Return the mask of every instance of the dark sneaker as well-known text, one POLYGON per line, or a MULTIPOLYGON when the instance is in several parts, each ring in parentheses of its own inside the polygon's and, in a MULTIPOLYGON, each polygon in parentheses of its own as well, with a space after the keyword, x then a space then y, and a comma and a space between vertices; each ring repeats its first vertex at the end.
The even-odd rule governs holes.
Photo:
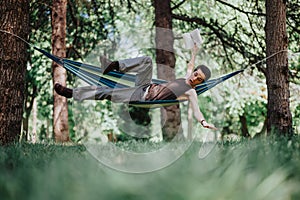
POLYGON ((117 61, 112 61, 108 59, 104 56, 100 56, 101 67, 102 69, 102 73, 105 74, 109 73, 110 71, 117 70, 118 72, 119 68, 119 62, 117 61))
POLYGON ((72 98, 73 96, 73 90, 69 88, 65 87, 58 83, 56 83, 54 87, 55 90, 57 94, 58 94, 67 98, 72 98))

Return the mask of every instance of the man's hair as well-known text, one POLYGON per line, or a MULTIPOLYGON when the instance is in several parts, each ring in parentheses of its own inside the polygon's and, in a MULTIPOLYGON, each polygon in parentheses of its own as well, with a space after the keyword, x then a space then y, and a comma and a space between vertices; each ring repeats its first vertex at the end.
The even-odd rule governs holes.
POLYGON ((194 72, 198 70, 199 69, 204 73, 205 77, 205 81, 207 81, 211 76, 211 72, 209 68, 206 66, 204 65, 201 65, 197 66, 194 70, 194 72))

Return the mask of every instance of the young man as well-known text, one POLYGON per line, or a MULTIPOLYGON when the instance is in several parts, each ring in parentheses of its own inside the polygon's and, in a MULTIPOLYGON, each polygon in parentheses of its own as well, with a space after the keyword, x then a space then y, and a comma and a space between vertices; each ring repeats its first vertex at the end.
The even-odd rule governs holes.
POLYGON ((195 45, 192 51, 192 56, 188 66, 186 77, 177 79, 168 83, 158 84, 151 83, 152 77, 152 61, 150 57, 141 57, 116 61, 110 62, 105 65, 103 60, 102 61, 103 74, 106 74, 111 71, 114 70, 120 71, 125 73, 130 72, 136 72, 135 87, 115 89, 105 86, 90 86, 72 89, 67 88, 57 83, 54 86, 56 92, 60 95, 80 101, 88 99, 100 100, 107 99, 116 102, 122 102, 124 103, 132 101, 144 101, 165 100, 180 99, 184 98, 189 100, 196 119, 204 128, 216 129, 214 125, 207 123, 198 106, 198 100, 196 92, 194 88, 199 84, 209 79, 211 75, 210 69, 203 65, 198 66, 194 70, 196 54, 198 50, 197 46, 195 45))

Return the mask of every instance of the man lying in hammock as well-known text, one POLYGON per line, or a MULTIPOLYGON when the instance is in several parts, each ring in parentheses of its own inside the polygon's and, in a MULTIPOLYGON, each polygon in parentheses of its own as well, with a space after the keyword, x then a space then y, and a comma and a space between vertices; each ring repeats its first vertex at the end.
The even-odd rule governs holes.
POLYGON ((136 72, 135 87, 123 88, 112 88, 105 86, 90 86, 77 88, 73 89, 67 88, 58 83, 55 84, 54 88, 57 93, 67 98, 73 98, 76 100, 80 101, 89 99, 98 100, 108 99, 114 102, 119 102, 126 103, 124 102, 144 101, 167 100, 172 100, 185 98, 189 100, 193 109, 194 115, 198 122, 200 122, 203 127, 212 129, 216 129, 214 125, 207 123, 198 106, 198 101, 197 94, 195 90, 195 86, 209 79, 211 75, 210 70, 204 65, 200 65, 194 69, 195 63, 195 59, 198 48, 196 44, 192 51, 191 61, 188 64, 187 73, 185 78, 180 78, 170 82, 161 84, 157 84, 151 83, 152 79, 152 69, 153 67, 151 57, 140 57, 110 62, 105 64, 104 59, 101 59, 103 75, 114 70, 126 73, 129 72, 136 72))

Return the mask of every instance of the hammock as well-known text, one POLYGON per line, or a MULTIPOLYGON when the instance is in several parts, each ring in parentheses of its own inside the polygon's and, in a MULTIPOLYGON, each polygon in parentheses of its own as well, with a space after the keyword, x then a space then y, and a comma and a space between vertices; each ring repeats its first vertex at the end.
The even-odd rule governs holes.
MULTIPOLYGON (((100 67, 95 66, 74 61, 63 58, 60 58, 49 53, 42 49, 38 48, 24 39, 14 34, 4 30, 0 30, 0 32, 6 33, 18 38, 44 55, 58 64, 64 67, 64 68, 80 78, 90 85, 105 85, 112 88, 123 88, 130 87, 134 86, 135 80, 135 76, 131 74, 126 74, 119 72, 112 71, 105 75, 103 75, 100 67)), ((233 72, 215 79, 211 79, 201 84, 197 85, 195 89, 198 95, 212 88, 226 80, 244 71, 245 68, 233 72)), ((130 104, 138 107, 151 108, 174 105, 186 100, 180 100, 163 100, 130 102, 130 104)), ((157 79, 152 79, 153 83, 165 83, 168 81, 157 79)), ((274 54, 268 57, 272 57, 274 54)))
MULTIPOLYGON (((33 48, 63 67, 68 71, 77 76, 81 79, 87 83, 91 85, 105 85, 112 88, 122 88, 133 87, 135 83, 135 75, 131 74, 126 74, 116 71, 112 71, 105 75, 103 75, 100 67, 95 66, 63 58, 60 58, 49 53, 42 49, 35 47, 33 48)), ((221 83, 226 80, 244 71, 244 68, 225 75, 218 78, 212 79, 198 85, 197 85, 195 89, 198 95, 199 95, 221 83)), ((156 100, 154 101, 139 101, 129 102, 129 104, 137 107, 150 108, 155 108, 163 106, 168 106, 177 104, 187 100, 156 100)), ((158 84, 162 83, 166 83, 167 81, 159 79, 152 79, 152 82, 158 84)))

